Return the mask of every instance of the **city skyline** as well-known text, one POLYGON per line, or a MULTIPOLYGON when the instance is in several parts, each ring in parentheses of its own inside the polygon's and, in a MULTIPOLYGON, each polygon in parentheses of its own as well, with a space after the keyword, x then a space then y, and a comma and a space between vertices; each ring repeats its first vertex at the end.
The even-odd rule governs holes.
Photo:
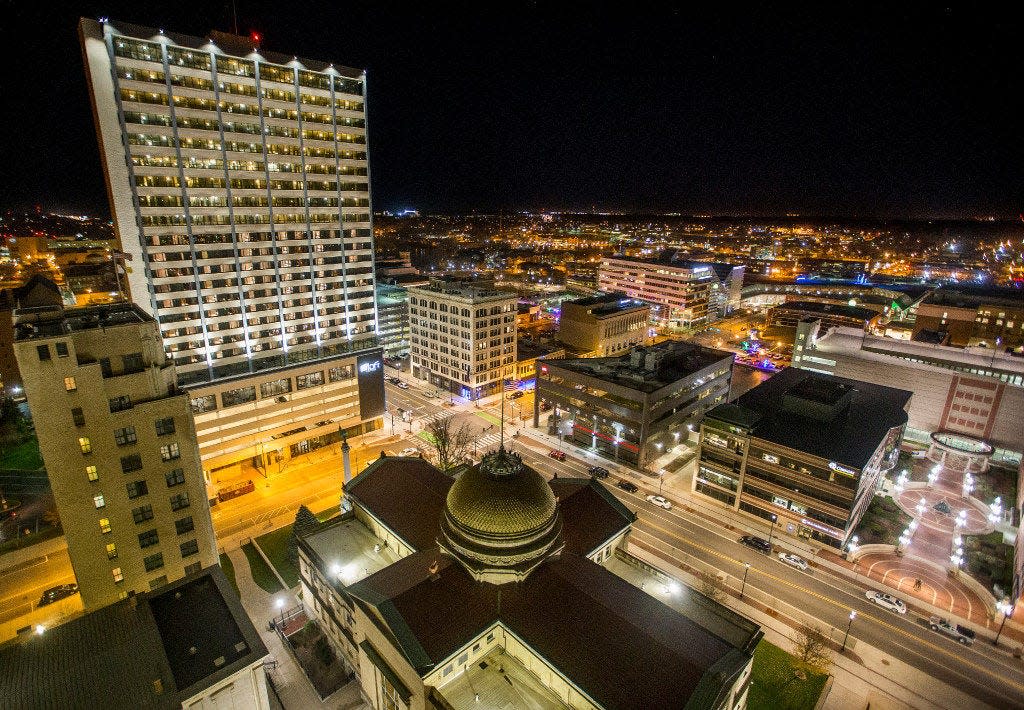
MULTIPOLYGON (((515 4, 492 10, 445 5, 427 16, 360 6, 295 13, 283 23, 261 2, 238 7, 239 32, 260 31, 268 51, 302 46, 306 53, 368 70, 368 109, 376 209, 437 211, 566 210, 780 215, 791 213, 865 217, 1008 217, 1018 214, 1022 187, 1015 175, 1023 145, 1006 104, 1020 59, 1011 55, 1013 25, 971 9, 906 10, 898 17, 876 9, 820 11, 809 15, 767 10, 716 16, 646 7, 623 19, 600 10, 515 4), (340 34, 316 31, 333 23, 352 30, 340 34)), ((9 156, 30 146, 41 159, 19 166, 18 180, 8 179, 8 205, 104 214, 106 202, 74 34, 76 16, 103 16, 202 35, 212 29, 232 31, 231 7, 214 10, 189 6, 140 15, 134 7, 87 3, 76 9, 18 8, 8 17, 14 37, 31 37, 31 27, 50 27, 52 42, 17 41, 30 69, 4 80, 15 113, 37 118, 6 137, 9 156), (40 96, 42 72, 56 90, 40 96)))

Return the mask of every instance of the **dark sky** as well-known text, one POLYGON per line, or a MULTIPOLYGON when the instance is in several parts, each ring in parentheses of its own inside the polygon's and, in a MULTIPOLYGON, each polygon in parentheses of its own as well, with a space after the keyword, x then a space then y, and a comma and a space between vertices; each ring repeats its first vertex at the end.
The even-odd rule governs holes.
MULTIPOLYGON (((1003 16, 980 2, 934 7, 891 1, 882 5, 817 3, 801 10, 755 5, 742 9, 677 10, 642 2, 420 2, 414 10, 389 1, 236 0, 241 31, 261 30, 265 48, 368 69, 371 166, 375 209, 417 208, 427 211, 514 209, 608 209, 765 214, 792 212, 848 216, 934 216, 1015 215, 1024 209, 1024 41, 1020 16, 1003 16)), ((6 53, 0 88, 5 119, 0 134, 0 207, 30 205, 106 213, 107 207, 76 33, 77 15, 100 15, 194 35, 231 27, 231 0, 84 3, 3 0, 0 39, 6 53)))

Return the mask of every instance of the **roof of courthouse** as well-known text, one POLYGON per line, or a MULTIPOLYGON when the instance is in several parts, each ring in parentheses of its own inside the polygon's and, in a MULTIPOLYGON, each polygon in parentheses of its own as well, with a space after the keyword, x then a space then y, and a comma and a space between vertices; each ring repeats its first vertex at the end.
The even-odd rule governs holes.
POLYGON ((708 417, 751 429, 752 436, 798 451, 859 469, 864 467, 890 430, 907 422, 906 407, 913 392, 794 368, 786 368, 738 398, 735 403, 719 405, 707 413, 708 417))
POLYGON ((143 593, 96 610, 18 643, 0 649, 0 695, 8 707, 83 708, 180 708, 184 701, 268 655, 266 648, 219 566, 214 566, 148 593, 143 593))

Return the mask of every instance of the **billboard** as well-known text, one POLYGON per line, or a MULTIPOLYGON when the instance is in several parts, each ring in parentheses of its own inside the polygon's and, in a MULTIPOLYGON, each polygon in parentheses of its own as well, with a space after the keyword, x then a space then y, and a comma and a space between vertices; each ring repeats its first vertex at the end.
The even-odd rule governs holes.
POLYGON ((357 358, 357 377, 361 420, 366 420, 383 416, 385 409, 384 379, 382 351, 378 350, 370 354, 362 355, 357 358))

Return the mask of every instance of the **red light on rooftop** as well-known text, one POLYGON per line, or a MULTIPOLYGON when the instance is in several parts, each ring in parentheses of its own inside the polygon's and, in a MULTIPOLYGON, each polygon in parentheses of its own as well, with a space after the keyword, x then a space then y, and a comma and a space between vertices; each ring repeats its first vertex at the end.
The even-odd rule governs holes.
POLYGON ((258 44, 261 41, 262 37, 260 33, 254 31, 251 33, 251 37, 254 42, 258 44))

